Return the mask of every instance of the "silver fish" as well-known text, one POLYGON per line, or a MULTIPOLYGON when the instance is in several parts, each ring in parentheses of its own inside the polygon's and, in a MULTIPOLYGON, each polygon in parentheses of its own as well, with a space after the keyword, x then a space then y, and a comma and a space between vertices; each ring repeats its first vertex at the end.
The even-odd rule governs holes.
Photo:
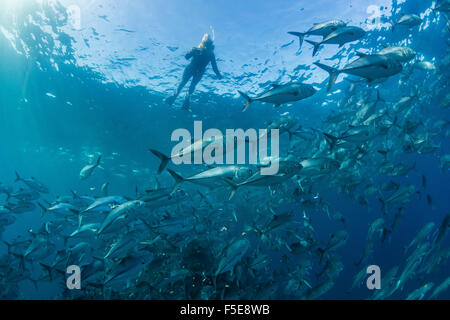
POLYGON ((401 72, 403 68, 401 64, 396 60, 387 56, 379 55, 374 54, 362 57, 352 62, 343 68, 339 70, 317 62, 315 65, 329 73, 330 77, 327 91, 330 91, 336 81, 339 74, 344 73, 355 75, 367 79, 370 83, 377 79, 390 77, 401 72))
POLYGON ((289 34, 299 37, 299 50, 301 49, 304 39, 304 37, 308 35, 321 36, 324 38, 326 37, 333 32, 337 30, 346 26, 347 24, 344 22, 340 20, 331 20, 329 21, 324 22, 320 23, 317 23, 307 31, 303 33, 290 31, 289 34))
POLYGON ((258 101, 270 103, 275 105, 275 107, 279 107, 282 104, 302 100, 312 96, 316 93, 316 89, 312 85, 299 83, 289 83, 283 85, 273 84, 271 89, 254 98, 249 97, 248 95, 238 90, 239 94, 246 100, 246 104, 244 105, 243 112, 245 112, 248 108, 254 101, 258 101))

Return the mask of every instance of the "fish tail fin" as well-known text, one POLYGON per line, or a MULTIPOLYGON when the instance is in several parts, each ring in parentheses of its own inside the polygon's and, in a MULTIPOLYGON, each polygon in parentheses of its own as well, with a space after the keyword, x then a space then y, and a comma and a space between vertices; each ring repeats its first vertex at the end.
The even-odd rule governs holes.
POLYGON ((78 215, 78 213, 79 215, 81 211, 79 210, 77 210, 72 208, 68 210, 73 213, 78 215))
POLYGON ((382 243, 384 243, 388 238, 390 241, 390 237, 392 233, 392 230, 388 228, 384 228, 383 230, 382 239, 382 243))
POLYGON ((319 254, 320 257, 319 262, 320 263, 322 263, 323 258, 325 253, 326 253, 326 249, 320 248, 317 249, 317 250, 319 254))
POLYGON ((38 281, 37 279, 29 278, 29 279, 33 284, 33 285, 37 292, 38 290, 39 292, 38 287, 38 281))
POLYGON ((102 155, 99 155, 96 162, 96 163, 97 168, 100 164, 100 160, 101 162, 102 155))
POLYGON ((229 200, 231 200, 234 196, 239 186, 239 185, 232 181, 232 180, 226 178, 222 179, 228 184, 230 185, 232 189, 231 193, 229 197, 229 200))
POLYGON ((330 77, 328 85, 327 92, 329 92, 335 83, 340 73, 340 70, 336 69, 326 65, 316 62, 315 65, 329 73, 330 77))
POLYGON ((326 142, 330 145, 330 149, 331 151, 335 148, 334 147, 339 139, 339 138, 330 134, 323 132, 323 134, 325 137, 326 142))
POLYGON ((74 199, 78 199, 79 197, 77 193, 75 192, 77 191, 71 190, 70 190, 72 194, 73 198, 74 199))
POLYGON ((388 155, 390 151, 391 150, 377 150, 377 152, 381 155, 386 159, 387 159, 388 155))
POLYGON ((15 182, 17 182, 21 180, 22 180, 22 179, 17 171, 15 171, 15 173, 16 177, 15 182))
POLYGON ((174 185, 172 193, 184 182, 187 180, 172 170, 171 169, 167 169, 167 170, 171 176, 175 179, 175 185, 174 185))
POLYGON ((139 221, 140 221, 150 230, 154 230, 154 229, 148 222, 143 219, 139 219, 139 221))
POLYGON ((289 140, 289 145, 291 145, 292 138, 295 133, 294 133, 290 131, 288 131, 289 138, 288 142, 289 140))
POLYGON ((309 43, 314 46, 313 51, 313 56, 312 54, 313 58, 317 53, 322 43, 309 40, 304 40, 309 43))
POLYGON ((391 31, 392 29, 392 32, 394 32, 396 24, 396 23, 392 21, 388 21, 389 25, 390 23, 392 27, 391 31))
POLYGON ((52 282, 53 279, 52 278, 52 268, 51 266, 41 262, 39 262, 40 266, 48 273, 49 278, 52 282))
POLYGON ((159 174, 164 170, 168 163, 170 159, 170 158, 158 151, 154 149, 150 149, 151 152, 161 160, 160 166, 159 166, 158 170, 158 174, 159 174))
POLYGON ((376 103, 383 102, 385 103, 386 101, 381 95, 379 90, 377 90, 377 98, 376 103))
POLYGON ((66 275, 66 272, 65 271, 58 268, 52 267, 54 268, 54 272, 55 271, 62 275, 66 275))
POLYGON ((395 126, 399 128, 401 128, 398 124, 398 117, 397 114, 394 118, 393 122, 393 126, 395 126))
POLYGON ((41 216, 41 218, 44 217, 45 213, 49 210, 45 207, 39 202, 38 201, 38 206, 40 207, 42 211, 41 216))
POLYGON ((294 36, 297 36, 299 39, 299 50, 301 50, 305 35, 305 33, 295 32, 291 31, 287 33, 290 34, 294 36))
POLYGON ((67 247, 67 243, 70 238, 70 236, 63 235, 62 238, 63 236, 63 243, 64 247, 67 247))
POLYGON ((416 85, 412 90, 411 97, 415 99, 418 99, 420 94, 420 89, 418 85, 416 85))
POLYGON ((241 96, 242 97, 245 99, 246 99, 246 103, 243 108, 242 112, 245 112, 253 101, 248 95, 243 92, 239 90, 238 91, 238 92, 241 96))
POLYGON ((7 251, 8 255, 12 252, 11 251, 12 244, 8 242, 5 240, 1 239, 0 241, 4 243, 7 247, 7 251))
POLYGON ((12 255, 18 259, 19 259, 21 268, 23 271, 25 268, 25 255, 23 254, 15 253, 11 253, 12 255))

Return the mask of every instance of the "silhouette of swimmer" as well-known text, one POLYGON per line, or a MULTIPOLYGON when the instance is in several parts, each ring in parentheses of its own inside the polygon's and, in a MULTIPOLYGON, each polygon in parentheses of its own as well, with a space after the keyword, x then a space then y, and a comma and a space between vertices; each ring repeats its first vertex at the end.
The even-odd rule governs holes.
POLYGON ((180 93, 191 77, 193 77, 182 107, 189 110, 190 104, 190 96, 195 90, 196 85, 199 83, 204 73, 207 66, 210 62, 215 73, 219 79, 223 78, 218 69, 214 53, 214 46, 213 41, 208 34, 205 34, 202 39, 201 43, 196 47, 192 48, 185 56, 187 60, 191 59, 190 64, 185 69, 180 83, 174 95, 167 98, 166 101, 169 105, 172 105, 180 93))

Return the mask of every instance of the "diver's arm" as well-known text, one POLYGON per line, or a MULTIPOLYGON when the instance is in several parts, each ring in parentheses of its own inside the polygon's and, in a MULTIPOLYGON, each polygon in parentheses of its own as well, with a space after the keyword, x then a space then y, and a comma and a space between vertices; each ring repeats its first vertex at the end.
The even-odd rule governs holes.
POLYGON ((188 60, 192 57, 193 57, 194 54, 196 50, 195 46, 194 48, 191 49, 185 56, 186 60, 188 60))
POLYGON ((223 78, 222 77, 222 76, 219 71, 217 65, 214 53, 212 53, 211 56, 211 63, 213 70, 219 79, 223 78))

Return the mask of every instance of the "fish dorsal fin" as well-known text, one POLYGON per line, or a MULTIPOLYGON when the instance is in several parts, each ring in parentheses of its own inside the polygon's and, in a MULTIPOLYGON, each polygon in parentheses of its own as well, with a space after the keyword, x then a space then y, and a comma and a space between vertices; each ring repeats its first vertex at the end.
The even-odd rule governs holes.
POLYGON ((77 191, 72 190, 71 191, 73 198, 74 199, 79 199, 80 198, 76 192, 77 191))
POLYGON ((360 57, 366 57, 368 54, 360 52, 356 52, 356 55, 360 57))

